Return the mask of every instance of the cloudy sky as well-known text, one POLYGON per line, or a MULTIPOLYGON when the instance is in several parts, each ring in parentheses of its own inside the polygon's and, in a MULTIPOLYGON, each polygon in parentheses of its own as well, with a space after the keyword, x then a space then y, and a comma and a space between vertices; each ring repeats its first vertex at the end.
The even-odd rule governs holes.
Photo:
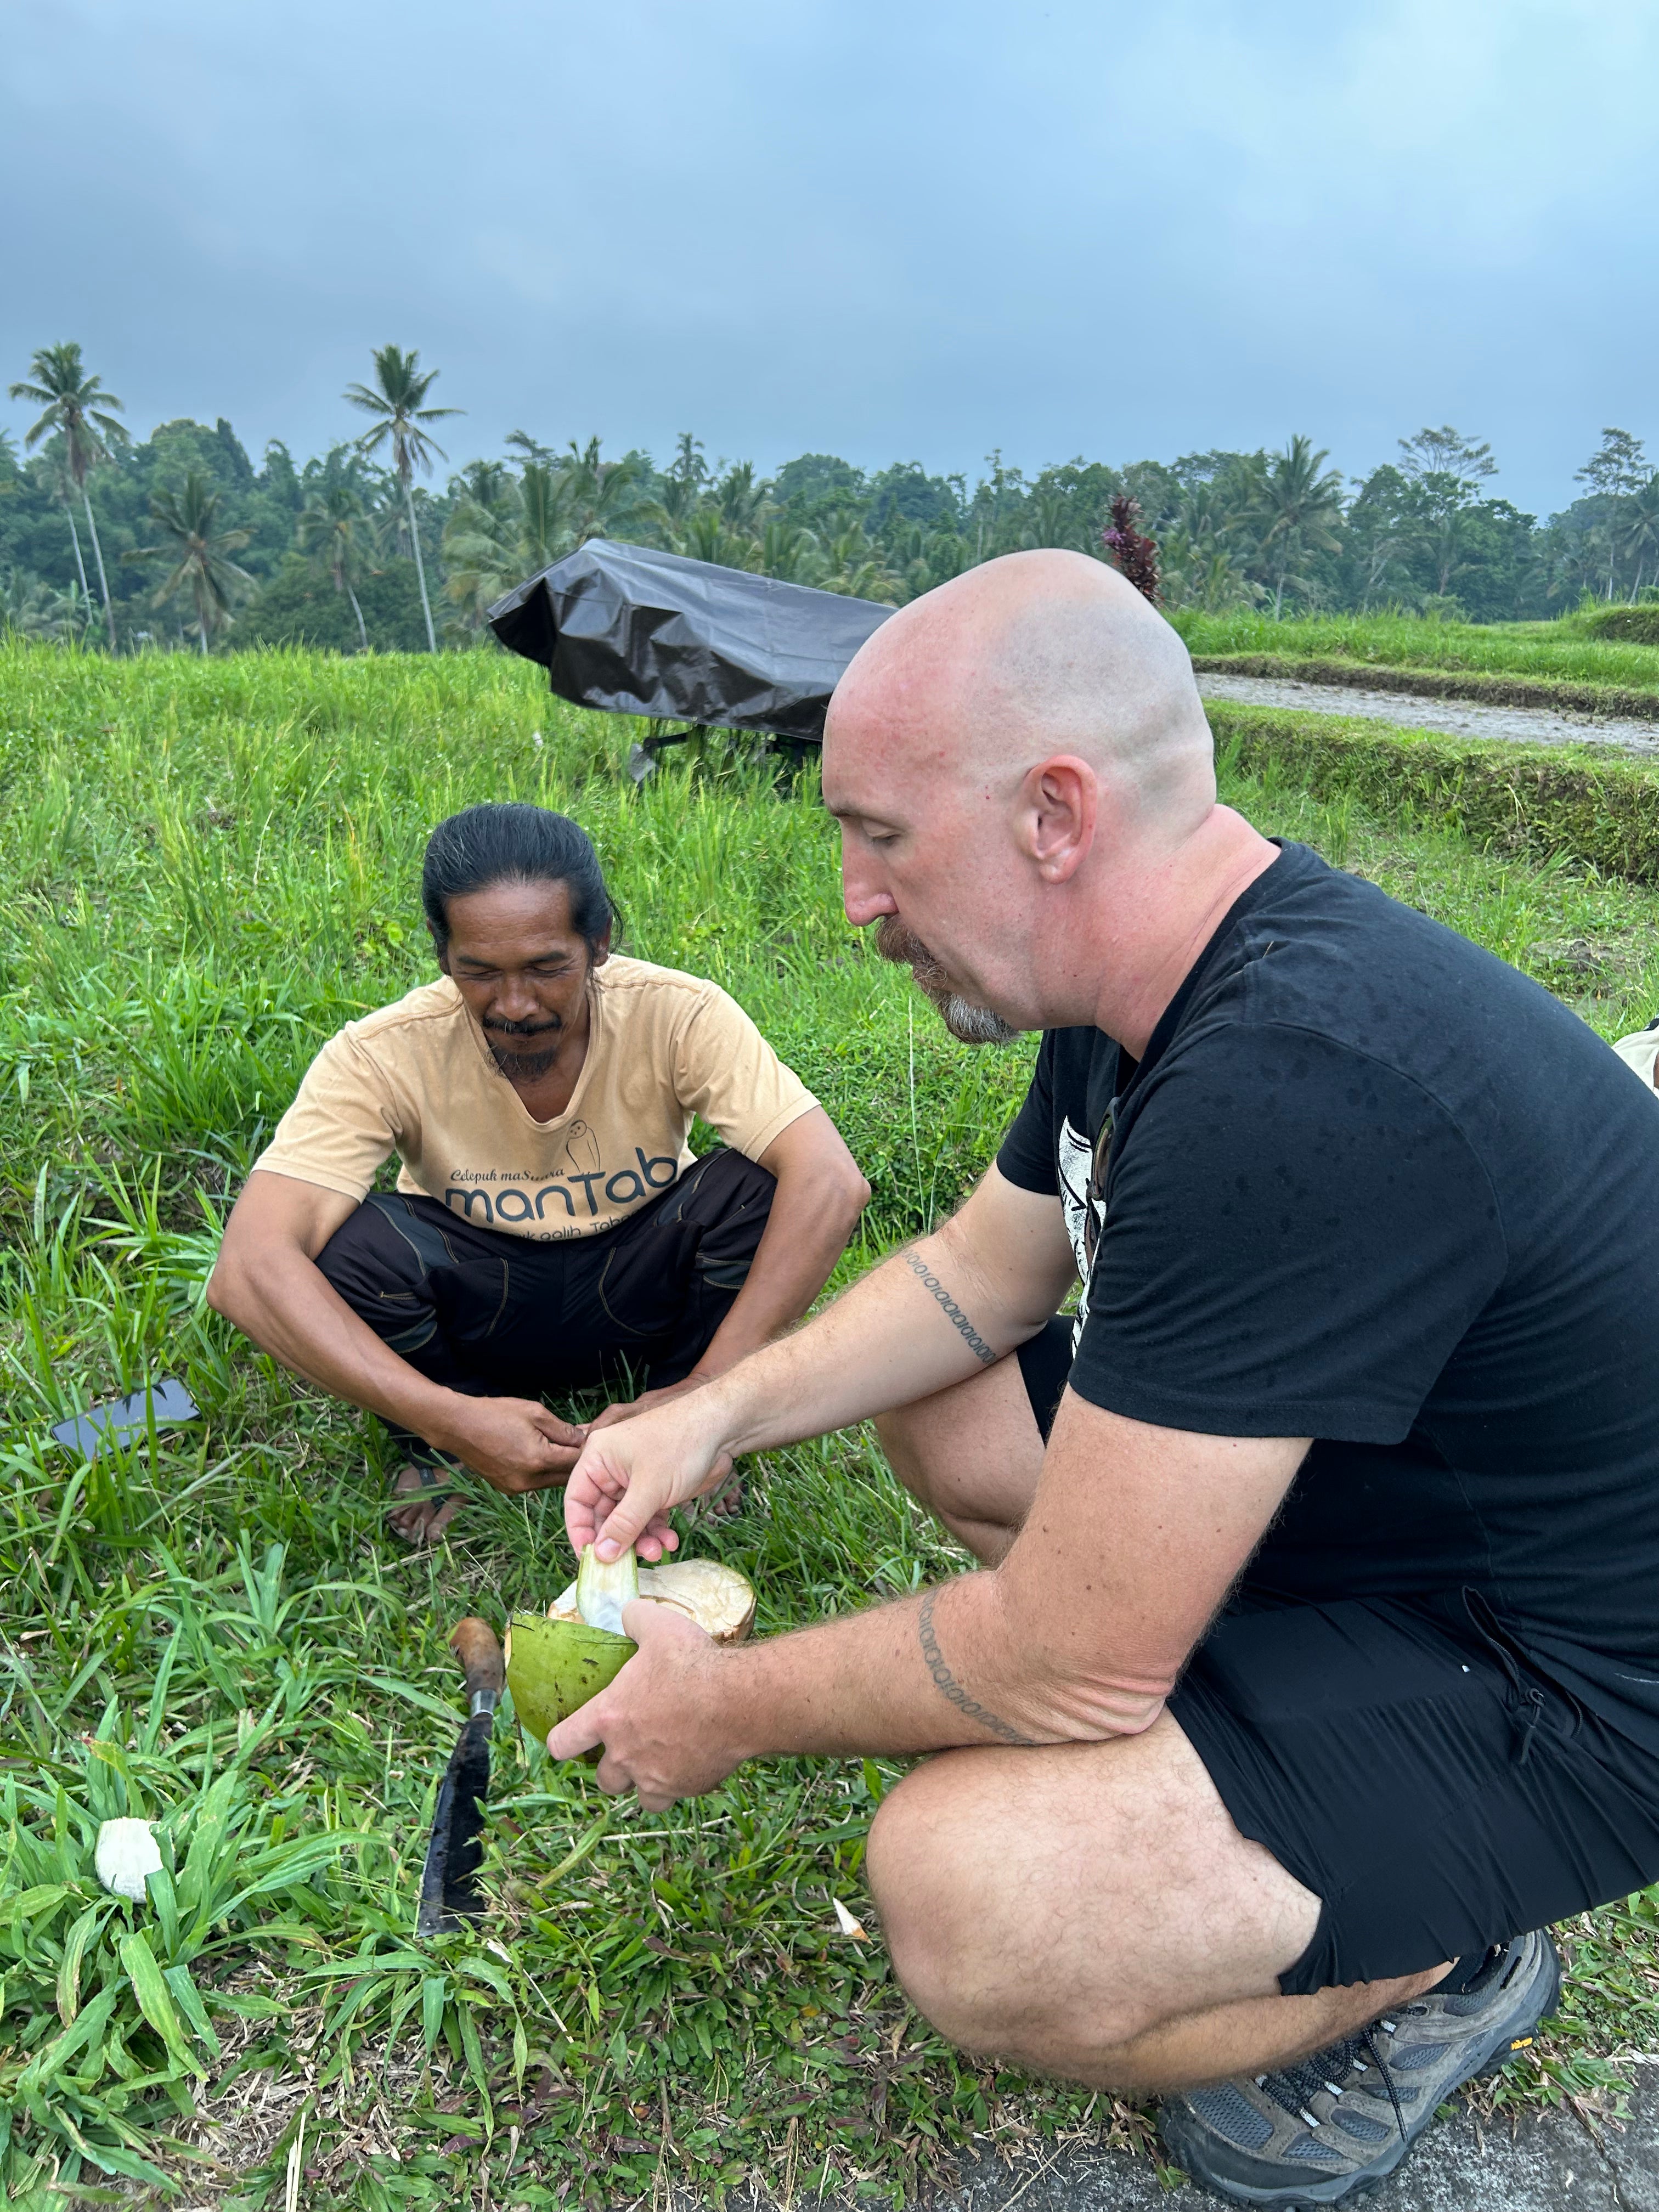
POLYGON ((40 343, 76 337, 141 430, 169 416, 228 416, 255 453, 273 435, 306 453, 358 427, 338 396, 385 339, 419 347, 460 417, 444 439, 453 459, 495 450, 508 428, 667 453, 680 429, 768 467, 803 449, 975 474, 993 447, 1027 471, 1079 453, 1111 461, 1313 435, 1351 473, 1391 456, 1398 435, 1444 421, 1493 442, 1505 495, 1546 513, 1573 496, 1572 473, 1610 422, 1659 443, 1654 197, 1659 139, 1659 5, 1631 0, 290 0, 246 10, 205 0, 8 0, 0 23, 0 203, 7 209, 0 334, 8 381, 40 343))

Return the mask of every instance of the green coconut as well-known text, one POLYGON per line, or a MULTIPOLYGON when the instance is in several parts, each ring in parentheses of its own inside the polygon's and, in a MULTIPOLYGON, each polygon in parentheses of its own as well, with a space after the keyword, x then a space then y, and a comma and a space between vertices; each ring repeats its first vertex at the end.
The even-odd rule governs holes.
POLYGON ((600 1563, 590 1546, 583 1551, 576 1588, 578 1617, 555 1619, 520 1613, 509 1622, 505 1645, 507 1680, 521 1725, 540 1740, 611 1683, 638 1647, 620 1630, 621 1607, 638 1594, 638 1565, 631 1548, 613 1564, 600 1563))
POLYGON ((551 1621, 540 1614, 516 1614, 509 1624, 507 1638, 507 1681, 513 1693, 516 1715, 526 1731, 544 1741, 551 1729, 610 1685, 638 1647, 628 1638, 580 1624, 551 1621))

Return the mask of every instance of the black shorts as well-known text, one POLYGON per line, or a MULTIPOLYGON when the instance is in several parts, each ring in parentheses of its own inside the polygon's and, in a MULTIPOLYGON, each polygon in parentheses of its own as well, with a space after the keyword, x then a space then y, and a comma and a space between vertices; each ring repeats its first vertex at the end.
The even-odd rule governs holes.
MULTIPOLYGON (((1247 1589, 1231 1601, 1194 1653, 1168 1707, 1205 1764, 1236 1826, 1322 1901, 1317 1928, 1307 1950, 1279 1979, 1284 1994, 1411 1974, 1626 1895, 1659 1880, 1659 1759, 1595 1715, 1532 1664, 1473 1593, 1296 1604, 1254 1598, 1247 1589)), ((1072 1322, 1062 1317, 1020 1350, 1020 1364, 1034 1414, 1046 1439, 1070 1367, 1072 1322)))
MULTIPOLYGON (((467 1395, 556 1396, 601 1385, 616 1389, 681 1381, 705 1351, 740 1292, 769 1221, 775 1178, 741 1153, 714 1150, 616 1227, 591 1237, 542 1242, 516 1236, 462 1217, 428 1196, 372 1193, 318 1255, 317 1267, 341 1297, 398 1355, 433 1382, 467 1395)), ((394 1445, 418 1462, 441 1459, 424 1441, 392 1426, 394 1445)))

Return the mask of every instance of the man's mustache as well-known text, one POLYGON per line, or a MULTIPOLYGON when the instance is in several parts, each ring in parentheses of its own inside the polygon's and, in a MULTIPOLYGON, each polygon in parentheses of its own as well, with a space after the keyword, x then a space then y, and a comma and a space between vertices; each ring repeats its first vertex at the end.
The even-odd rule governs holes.
POLYGON ((879 918, 875 934, 876 948, 880 957, 896 964, 908 964, 912 969, 918 988, 939 1004, 950 996, 950 986, 940 964, 929 948, 896 915, 890 915, 879 918))
POLYGON ((555 1016, 544 1022, 520 1022, 502 1018, 485 1019, 482 1024, 487 1034, 525 1037, 543 1036, 559 1031, 564 1026, 561 1018, 555 1016))
POLYGON ((1007 1043, 1020 1033, 990 1009, 968 1000, 955 990, 936 956, 896 915, 881 916, 875 933, 876 949, 882 958, 910 966, 916 986, 935 1007, 948 1031, 961 1042, 975 1045, 1007 1043))

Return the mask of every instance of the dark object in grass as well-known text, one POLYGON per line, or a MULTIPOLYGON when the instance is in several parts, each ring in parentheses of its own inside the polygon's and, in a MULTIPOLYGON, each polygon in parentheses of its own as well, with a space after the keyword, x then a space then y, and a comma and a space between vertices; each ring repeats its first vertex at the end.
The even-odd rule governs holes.
POLYGON ((1121 494, 1114 497, 1110 504, 1111 525, 1101 532, 1103 544, 1124 577, 1155 607, 1160 602, 1160 586, 1158 550, 1155 541, 1138 530, 1140 512, 1138 501, 1131 496, 1121 494))
POLYGON ((577 704, 694 726, 649 741, 647 750, 711 727, 763 732, 799 744, 819 744, 830 695, 858 648, 894 611, 889 606, 627 544, 595 538, 506 595, 489 610, 489 624, 504 646, 548 667, 552 690, 577 704))
POLYGON ((476 1880, 482 1857, 481 1831, 490 1775, 490 1737, 505 1675, 502 1652, 491 1628, 482 1620, 469 1616, 457 1626, 449 1640, 462 1665, 471 1711, 460 1731, 441 1784, 434 1825, 422 1871, 415 1933, 423 1939, 458 1930, 464 1918, 476 1917, 483 1906, 476 1880))
POLYGON ((152 1421, 158 1429, 199 1418, 199 1410, 181 1382, 165 1377, 126 1397, 105 1402, 83 1414, 53 1425, 50 1433, 62 1447, 91 1461, 105 1445, 148 1433, 152 1421))

